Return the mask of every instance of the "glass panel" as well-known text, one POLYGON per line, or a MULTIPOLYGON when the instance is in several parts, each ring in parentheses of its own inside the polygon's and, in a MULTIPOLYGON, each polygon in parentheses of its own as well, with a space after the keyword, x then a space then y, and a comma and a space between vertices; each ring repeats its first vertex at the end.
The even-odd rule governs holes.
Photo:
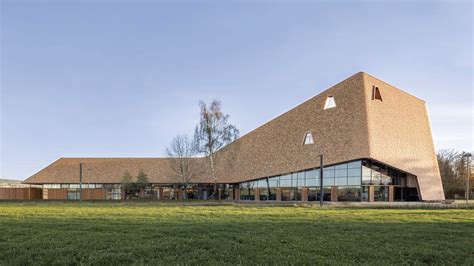
POLYGON ((319 182, 319 178, 317 179, 306 179, 306 181, 305 186, 310 187, 320 186, 319 182))
POLYGON ((308 201, 319 201, 319 188, 309 188, 308 195, 308 201))
POLYGON ((326 170, 325 168, 323 175, 323 179, 326 178, 333 178, 334 176, 334 170, 330 169, 332 170, 326 170))
POLYGON ((314 169, 312 170, 306 171, 306 179, 314 178, 318 178, 319 176, 319 169, 314 169))
POLYGON ((377 185, 381 183, 381 176, 377 174, 375 174, 372 176, 371 183, 377 185))
POLYGON ((347 178, 345 177, 341 178, 335 178, 335 185, 338 186, 346 186, 347 184, 347 178))
POLYGON ((296 201, 301 200, 301 191, 300 193, 299 189, 291 188, 285 188, 287 189, 282 189, 282 196, 281 194, 282 201, 296 201))
POLYGON ((262 179, 257 181, 258 183, 258 188, 267 188, 267 181, 266 179, 262 179))
POLYGON ((348 185, 361 185, 361 181, 360 177, 348 177, 348 185))
POLYGON ((342 187, 338 188, 338 201, 360 201, 361 199, 361 187, 342 187))
POLYGON ((240 199, 243 200, 255 200, 255 189, 250 188, 243 188, 245 189, 240 189, 240 199))
POLYGON ((272 187, 278 187, 279 185, 279 177, 272 177, 274 178, 269 178, 269 186, 272 187))
POLYGON ((280 182, 280 187, 291 187, 292 183, 291 185, 291 179, 281 179, 280 182))
POLYGON ((371 179, 370 176, 366 177, 368 176, 363 176, 362 179, 362 183, 365 184, 370 184, 371 183, 371 179))
POLYGON ((348 173, 347 171, 349 170, 345 169, 336 169, 335 172, 335 177, 347 177, 348 173))
POLYGON ((374 189, 374 201, 388 201, 388 186, 375 186, 374 189))
POLYGON ((264 201, 269 200, 276 200, 276 188, 273 188, 269 190, 267 189, 261 189, 260 192, 260 200, 264 201))
POLYGON ((347 169, 347 164, 338 164, 340 165, 336 165, 335 168, 336 170, 340 169, 338 170, 343 169, 347 169))
POLYGON ((366 167, 364 167, 363 166, 362 171, 363 176, 369 176, 370 178, 371 174, 371 169, 366 167))
POLYGON ((359 168, 355 169, 348 169, 348 171, 347 175, 350 176, 356 176, 360 177, 361 173, 361 169, 359 168))
POLYGON ((281 195, 281 200, 284 201, 288 201, 292 200, 294 191, 294 189, 288 188, 284 188, 283 190, 282 188, 281 195))
POLYGON ((334 178, 329 178, 323 177, 323 186, 334 186, 334 178))
POLYGON ((68 191, 67 195, 67 199, 70 200, 79 200, 80 198, 80 193, 78 192, 72 191, 68 191))
POLYGON ((120 200, 121 198, 121 189, 119 188, 114 188, 112 191, 112 199, 116 200, 120 200))
POLYGON ((348 168, 360 168, 361 166, 361 161, 354 161, 356 162, 352 162, 348 163, 348 168))
POLYGON ((368 202, 369 200, 369 186, 363 186, 362 189, 361 200, 365 202, 368 202))
POLYGON ((297 181, 297 173, 293 173, 292 176, 292 187, 296 187, 298 186, 297 183, 298 179, 297 181))
POLYGON ((391 178, 389 176, 383 175, 380 178, 380 182, 385 185, 389 185, 391 182, 391 178))
POLYGON ((303 171, 304 172, 299 172, 297 175, 298 180, 297 185, 299 187, 305 186, 305 172, 303 171))

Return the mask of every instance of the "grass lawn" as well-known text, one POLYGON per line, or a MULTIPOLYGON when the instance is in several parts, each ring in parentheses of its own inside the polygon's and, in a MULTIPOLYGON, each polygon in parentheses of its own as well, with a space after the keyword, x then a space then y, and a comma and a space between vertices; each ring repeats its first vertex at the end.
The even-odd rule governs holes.
POLYGON ((0 265, 23 264, 218 264, 313 264, 317 263, 340 264, 399 264, 403 263, 450 264, 474 264, 474 210, 462 209, 441 210, 403 209, 350 209, 346 208, 324 209, 301 207, 213 206, 166 206, 149 203, 112 204, 96 203, 0 203, 0 265))

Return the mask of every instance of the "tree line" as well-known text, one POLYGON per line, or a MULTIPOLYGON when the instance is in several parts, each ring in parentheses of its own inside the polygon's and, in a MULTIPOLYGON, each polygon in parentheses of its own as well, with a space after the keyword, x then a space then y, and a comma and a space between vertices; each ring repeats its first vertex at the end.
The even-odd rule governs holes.
MULTIPOLYGON (((467 152, 461 152, 451 149, 444 149, 437 152, 437 159, 442 180, 445 197, 448 199, 464 198, 465 196, 467 185, 467 179, 468 173, 471 173, 470 191, 472 191, 473 185, 472 171, 469 171, 469 167, 471 166, 470 159, 467 152)), ((473 197, 472 192, 470 196, 473 197)))

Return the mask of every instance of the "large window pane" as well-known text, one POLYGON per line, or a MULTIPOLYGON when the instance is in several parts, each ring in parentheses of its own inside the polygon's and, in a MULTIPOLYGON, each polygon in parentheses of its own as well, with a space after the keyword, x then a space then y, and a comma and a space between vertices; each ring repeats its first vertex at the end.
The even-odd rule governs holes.
POLYGON ((309 188, 308 195, 308 201, 319 201, 319 188, 309 188))
POLYGON ((361 180, 360 176, 356 177, 348 177, 348 185, 361 185, 361 180))
POLYGON ((284 201, 293 201, 297 200, 297 189, 291 188, 284 188, 283 190, 282 188, 281 200, 284 201))
POLYGON ((315 169, 307 171, 306 172, 306 179, 314 179, 319 177, 319 169, 315 169))
POLYGON ((354 161, 356 162, 352 162, 348 163, 348 168, 360 168, 361 166, 361 161, 354 161))
POLYGON ((299 172, 297 175, 297 180, 298 178, 297 185, 299 187, 305 186, 305 172, 303 171, 304 172, 299 172))
POLYGON ((374 201, 388 201, 388 186, 375 186, 374 189, 374 201))
POLYGON ((335 175, 336 179, 338 177, 347 177, 348 173, 348 170, 346 169, 336 169, 335 171, 335 175))
POLYGON ((335 181, 333 177, 327 177, 323 176, 323 186, 334 186, 334 183, 335 181))
POLYGON ((320 186, 319 181, 319 179, 306 179, 306 183, 305 186, 310 187, 320 186))
POLYGON ((290 186, 295 187, 299 186, 297 184, 298 179, 296 178, 298 178, 298 174, 297 173, 293 173, 292 176, 292 185, 290 186))
POLYGON ((367 202, 369 201, 369 186, 363 186, 362 188, 361 199, 362 201, 367 202))
POLYGON ((252 188, 243 188, 245 189, 240 189, 240 199, 243 200, 255 200, 255 190, 252 188))
POLYGON ((258 180, 258 188, 266 188, 267 186, 267 179, 260 179, 262 180, 258 180))
POLYGON ((381 175, 380 178, 380 180, 381 184, 388 185, 391 183, 391 177, 385 175, 381 175))
POLYGON ((348 169, 348 174, 346 175, 351 176, 359 176, 360 178, 361 173, 361 169, 359 168, 355 169, 348 169))
POLYGON ((291 187, 292 183, 291 185, 291 179, 281 179, 280 182, 280 187, 291 187))
POLYGON ((271 187, 275 187, 273 188, 279 187, 279 177, 272 177, 274 178, 269 178, 269 186, 271 187))
POLYGON ((338 186, 346 186, 347 184, 347 177, 343 177, 341 178, 335 178, 335 185, 338 186))
POLYGON ((361 192, 362 194, 361 187, 359 186, 355 187, 339 187, 338 190, 338 201, 360 201, 361 199, 361 192))
POLYGON ((326 178, 333 178, 334 176, 334 171, 333 169, 327 170, 325 169, 323 173, 323 177, 326 178))

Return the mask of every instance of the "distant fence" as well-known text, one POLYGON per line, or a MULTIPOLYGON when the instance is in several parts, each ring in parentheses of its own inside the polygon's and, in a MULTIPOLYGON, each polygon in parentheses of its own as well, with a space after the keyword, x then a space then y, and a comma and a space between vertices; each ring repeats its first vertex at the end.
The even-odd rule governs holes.
POLYGON ((42 190, 41 188, 29 187, 0 187, 0 200, 33 200, 42 199, 42 190))
MULTIPOLYGON (((75 190, 65 189, 42 189, 42 198, 46 200, 68 200, 66 199, 75 200, 79 200, 80 196, 80 190, 76 189, 75 190)), ((106 189, 82 189, 82 200, 106 200, 106 189)))

